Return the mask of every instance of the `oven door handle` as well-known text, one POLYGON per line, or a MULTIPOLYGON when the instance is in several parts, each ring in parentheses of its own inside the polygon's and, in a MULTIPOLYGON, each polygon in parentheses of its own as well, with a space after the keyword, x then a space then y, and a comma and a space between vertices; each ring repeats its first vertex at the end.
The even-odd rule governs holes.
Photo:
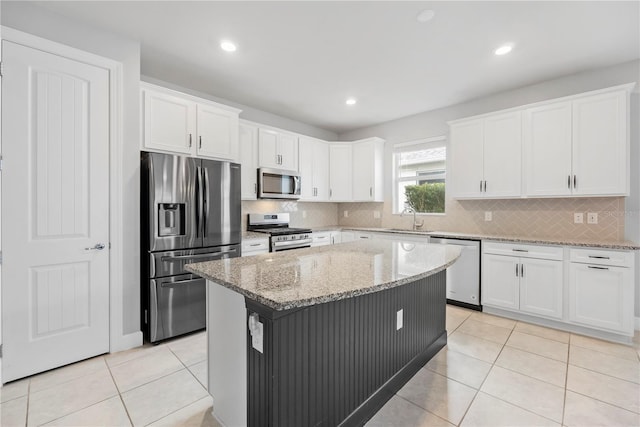
POLYGON ((273 243, 273 247, 277 247, 278 248, 282 247, 295 246, 310 244, 312 243, 312 239, 303 239, 299 240, 282 242, 275 242, 273 243))

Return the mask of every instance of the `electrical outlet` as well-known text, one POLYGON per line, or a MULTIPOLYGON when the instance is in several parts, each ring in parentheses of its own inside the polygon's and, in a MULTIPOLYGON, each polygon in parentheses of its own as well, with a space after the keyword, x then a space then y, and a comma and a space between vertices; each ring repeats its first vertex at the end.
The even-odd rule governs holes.
POLYGON ((347 218, 348 218, 349 215, 348 210, 345 210, 344 213, 344 217, 347 218))
POLYGON ((306 210, 303 210, 302 212, 302 216, 303 218, 307 218, 307 214, 306 210))
POLYGON ((594 212, 591 212, 587 213, 587 220, 588 224, 597 224, 598 222, 598 214, 594 212))
POLYGON ((484 220, 487 221, 492 221, 492 212, 490 211, 485 211, 484 216, 484 220))
POLYGON ((400 330, 403 326, 403 309, 397 311, 396 322, 396 330, 400 330))
POLYGON ((381 212, 376 210, 376 211, 373 212, 373 215, 374 219, 380 219, 381 217, 381 212))
POLYGON ((582 224, 584 220, 583 215, 583 213, 579 212, 581 213, 574 213, 574 223, 577 224, 582 224))

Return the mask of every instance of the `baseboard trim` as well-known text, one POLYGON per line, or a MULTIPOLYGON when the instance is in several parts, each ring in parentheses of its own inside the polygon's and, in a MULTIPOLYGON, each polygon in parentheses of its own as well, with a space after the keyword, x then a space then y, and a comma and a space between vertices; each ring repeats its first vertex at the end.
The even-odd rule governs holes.
POLYGON ((112 341, 110 347, 110 353, 114 353, 120 351, 122 351, 141 346, 143 345, 143 336, 142 331, 138 331, 133 333, 119 336, 115 342, 112 341))

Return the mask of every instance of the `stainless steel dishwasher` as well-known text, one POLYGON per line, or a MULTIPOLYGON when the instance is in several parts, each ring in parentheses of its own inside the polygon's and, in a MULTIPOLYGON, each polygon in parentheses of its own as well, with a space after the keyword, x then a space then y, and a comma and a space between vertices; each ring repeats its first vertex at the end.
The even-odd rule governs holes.
POLYGON ((462 247, 461 256, 452 266, 447 269, 446 277, 447 297, 447 303, 481 311, 482 309, 480 295, 480 240, 465 240, 453 238, 430 237, 430 242, 436 244, 446 244, 460 246, 462 247))

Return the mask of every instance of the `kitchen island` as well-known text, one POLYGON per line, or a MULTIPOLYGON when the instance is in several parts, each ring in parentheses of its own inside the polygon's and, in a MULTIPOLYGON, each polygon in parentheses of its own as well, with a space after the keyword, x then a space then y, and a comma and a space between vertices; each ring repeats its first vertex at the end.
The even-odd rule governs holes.
POLYGON ((356 242, 187 265, 188 270, 207 279, 208 389, 214 400, 214 416, 225 425, 277 426, 334 425, 362 425, 409 379, 446 344, 445 316, 446 270, 459 256, 459 248, 445 245, 432 245, 399 241, 356 242))

